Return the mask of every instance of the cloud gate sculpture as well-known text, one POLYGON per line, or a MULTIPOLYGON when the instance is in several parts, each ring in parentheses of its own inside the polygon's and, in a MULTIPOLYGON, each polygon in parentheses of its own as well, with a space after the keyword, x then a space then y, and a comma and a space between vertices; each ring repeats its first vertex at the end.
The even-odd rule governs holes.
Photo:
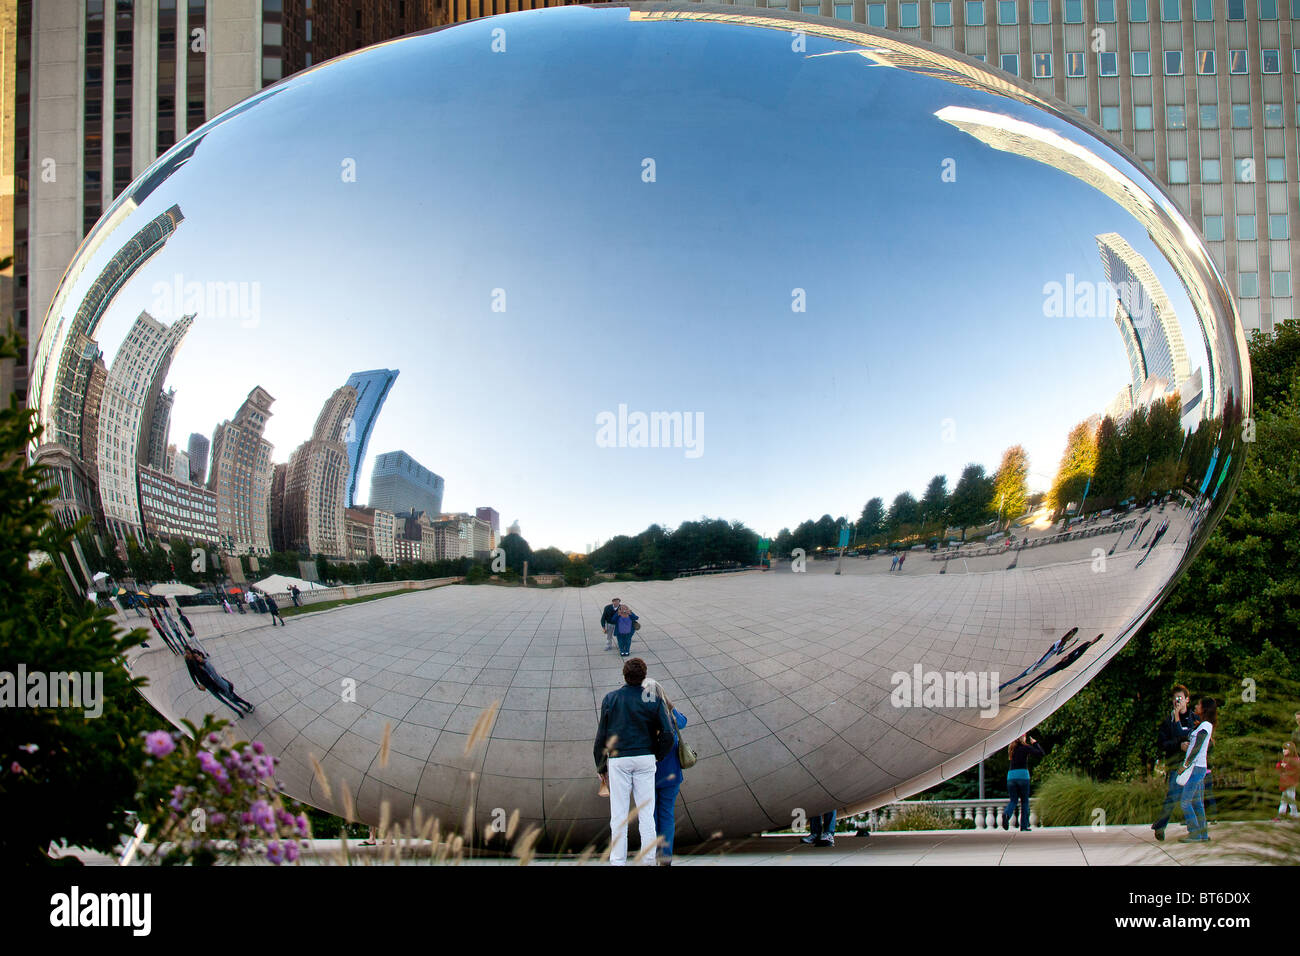
MULTIPOLYGON (((1250 388, 1244 339, 1232 300, 1196 229, 1136 160, 1075 111, 968 57, 858 26, 750 7, 632 3, 511 13, 386 43, 318 66, 271 86, 189 134, 124 191, 88 236, 58 289, 38 344, 31 393, 45 431, 33 454, 59 477, 59 518, 92 522, 75 563, 88 577, 156 542, 200 579, 198 597, 169 599, 165 622, 183 612, 213 663, 257 709, 235 719, 237 732, 281 755, 280 778, 291 797, 371 822, 422 815, 484 827, 515 810, 553 841, 581 845, 608 833, 608 801, 597 796, 592 747, 601 696, 622 684, 620 653, 606 649, 601 610, 616 594, 640 616, 632 647, 683 714, 700 762, 686 773, 677 813, 679 841, 752 833, 833 808, 861 810, 911 795, 969 767, 1052 713, 1117 654, 1186 568, 1227 506, 1248 440, 1250 388), (608 579, 594 586, 521 586, 513 577, 427 588, 287 617, 287 626, 211 602, 265 580, 285 554, 366 571, 458 559, 485 565, 518 542, 590 556, 596 570, 733 571, 608 579), (727 554, 678 532, 704 515, 726 519, 727 554)), ((151 704, 171 721, 235 713, 191 682, 183 659, 157 639, 130 659, 151 704)), ((274 581, 260 585, 285 608, 293 599, 274 581)))

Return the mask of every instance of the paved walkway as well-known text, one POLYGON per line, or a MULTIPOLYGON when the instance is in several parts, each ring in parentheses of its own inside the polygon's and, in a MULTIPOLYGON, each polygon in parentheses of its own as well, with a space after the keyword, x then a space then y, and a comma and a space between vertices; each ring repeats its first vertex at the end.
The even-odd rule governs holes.
MULTIPOLYGON (((673 865, 696 866, 931 866, 1108 866, 1217 865, 1248 862, 1239 853, 1245 831, 1240 824, 1214 825, 1211 844, 1179 844, 1182 827, 1171 827, 1166 842, 1156 842, 1149 826, 1113 826, 1097 832, 1090 827, 1040 828, 1028 833, 996 830, 926 831, 877 833, 865 838, 841 834, 834 847, 818 848, 803 846, 795 836, 754 837, 685 850, 673 865)), ((336 840, 318 840, 304 853, 302 864, 324 865, 340 861, 340 843, 336 840)), ((357 839, 348 841, 353 864, 366 865, 392 862, 392 850, 381 847, 363 847, 357 839)), ((555 856, 543 854, 533 859, 533 865, 572 865, 589 862, 573 854, 555 856)), ((514 857, 495 855, 459 861, 463 865, 517 865, 514 857)), ((87 865, 115 865, 115 860, 100 854, 77 852, 87 865)), ((418 866, 424 853, 404 855, 403 863, 418 866)))

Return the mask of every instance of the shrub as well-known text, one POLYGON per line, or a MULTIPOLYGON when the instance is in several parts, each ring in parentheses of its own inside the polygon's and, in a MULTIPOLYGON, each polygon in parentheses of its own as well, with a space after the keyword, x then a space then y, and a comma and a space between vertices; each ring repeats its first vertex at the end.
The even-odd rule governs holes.
POLYGON ((883 831, 951 830, 958 829, 972 829, 976 826, 973 820, 957 819, 945 810, 918 805, 907 807, 879 829, 883 831))

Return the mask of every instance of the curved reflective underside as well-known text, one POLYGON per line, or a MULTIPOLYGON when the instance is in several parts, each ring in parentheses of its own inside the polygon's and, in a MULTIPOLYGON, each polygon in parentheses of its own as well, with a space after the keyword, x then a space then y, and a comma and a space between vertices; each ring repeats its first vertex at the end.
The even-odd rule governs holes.
MULTIPOLYGON (((32 380, 45 440, 32 454, 58 474, 60 518, 91 517, 102 549, 124 540, 199 542, 196 566, 216 559, 260 582, 275 550, 361 563, 488 555, 504 538, 495 514, 517 520, 532 548, 581 553, 616 571, 618 536, 718 515, 769 539, 770 569, 562 589, 455 584, 288 618, 187 607, 196 642, 255 709, 237 728, 280 753, 289 794, 332 811, 351 801, 363 821, 421 813, 486 826, 498 807, 578 845, 608 832, 608 801, 596 796, 592 749, 600 698, 622 683, 619 652, 606 650, 600 612, 616 594, 640 616, 632 647, 683 714, 700 763, 687 772, 677 811, 679 840, 787 826, 798 814, 871 807, 914 793, 970 766, 1057 709, 1117 653, 1186 567, 1222 513, 1236 481, 1251 396, 1244 341, 1232 301, 1197 232, 1141 167, 1078 115, 963 57, 855 26, 733 8, 636 4, 514 13, 391 42, 322 65, 277 84, 190 134, 125 192, 90 234, 62 282, 45 324, 32 380), (848 557, 819 561, 837 545, 798 525, 848 515, 848 557), (873 541, 899 544, 907 559, 859 554, 873 541), (881 497, 887 532, 863 504, 881 497)), ((152 704, 172 721, 231 711, 193 683, 182 659, 156 642, 132 660, 152 704)))

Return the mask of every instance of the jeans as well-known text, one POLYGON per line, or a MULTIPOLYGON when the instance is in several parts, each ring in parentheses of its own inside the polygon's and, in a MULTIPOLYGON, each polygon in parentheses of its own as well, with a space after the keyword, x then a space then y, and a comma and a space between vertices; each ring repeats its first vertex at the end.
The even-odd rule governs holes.
POLYGON ((630 653, 630 645, 634 631, 630 630, 625 634, 621 633, 616 630, 616 635, 620 654, 625 655, 630 653))
POLYGON ((1179 804, 1182 788, 1177 782, 1179 768, 1177 764, 1171 761, 1170 765, 1167 770, 1168 787, 1160 818, 1153 824, 1153 829, 1162 830, 1166 828, 1171 818, 1173 807, 1179 804))
POLYGON ((827 813, 810 818, 809 823, 810 834, 815 840, 829 838, 833 839, 836 825, 837 811, 832 810, 827 813))
POLYGON ((675 832, 675 804, 681 785, 680 779, 656 786, 654 817, 656 834, 664 840, 658 852, 664 859, 672 858, 675 832))
POLYGON ((607 647, 612 646, 615 628, 612 622, 605 625, 604 630, 607 642, 607 647))
POLYGON ((1019 829, 1024 830, 1030 830, 1029 798, 1030 794, 1030 781, 1026 779, 1016 779, 1008 778, 1007 784, 1010 799, 1004 811, 1004 817, 1011 823, 1015 822, 1017 802, 1019 804, 1019 829))
POLYGON ((1181 802, 1185 821, 1188 828, 1189 836, 1195 839, 1209 839, 1203 802, 1206 768, 1193 767, 1187 783, 1183 786, 1181 802))
POLYGON ((656 761, 653 754, 610 758, 608 764, 611 824, 611 865, 625 866, 627 853, 627 827, 631 811, 629 803, 633 803, 638 811, 637 819, 643 853, 642 862, 646 865, 656 865, 655 832, 656 805, 655 792, 656 761))

